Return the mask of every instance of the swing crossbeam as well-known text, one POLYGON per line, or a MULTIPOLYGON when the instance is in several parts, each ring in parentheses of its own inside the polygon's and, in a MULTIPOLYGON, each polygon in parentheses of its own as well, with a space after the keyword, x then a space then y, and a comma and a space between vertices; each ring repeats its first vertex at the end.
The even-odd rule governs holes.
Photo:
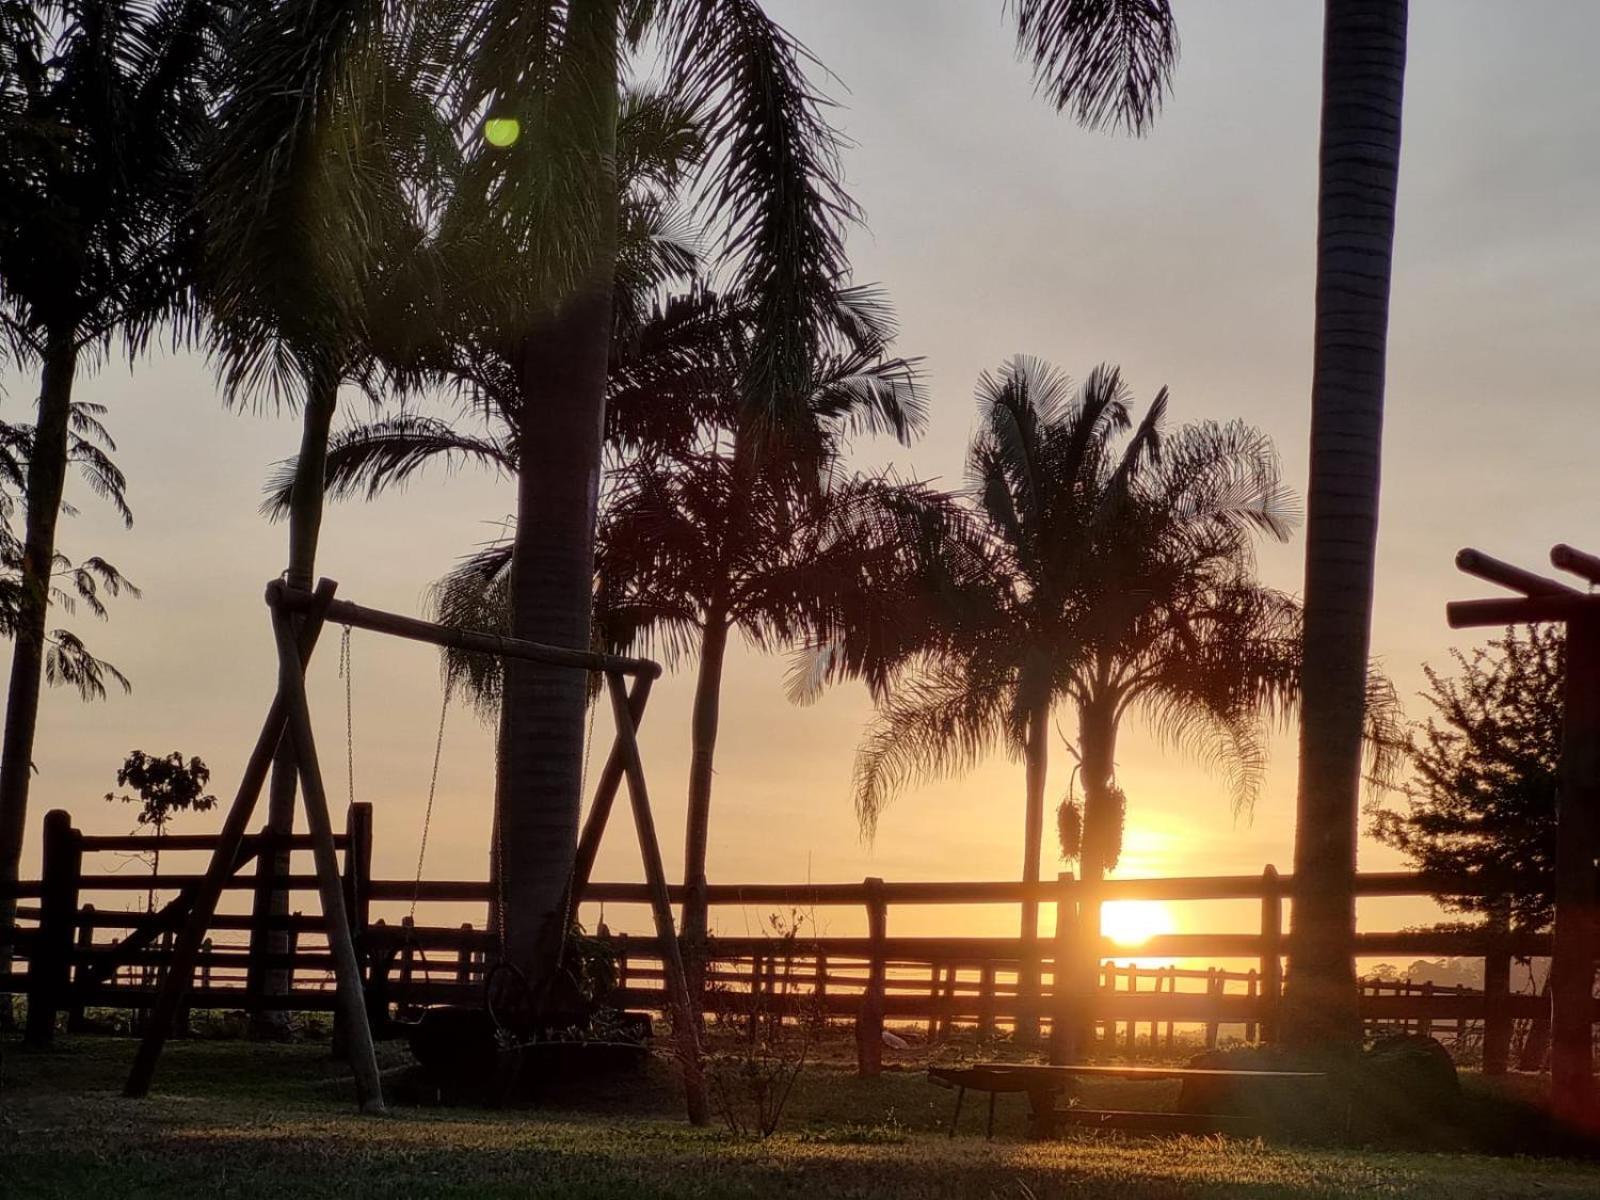
POLYGON ((200 948, 225 884, 248 856, 242 854, 247 829, 280 742, 287 736, 293 747, 337 988, 335 1001, 347 1035, 359 1106, 368 1113, 384 1111, 376 1055, 313 734, 303 674, 326 622, 450 648, 603 674, 617 725, 616 742, 604 770, 578 852, 573 893, 581 894, 617 791, 626 780, 667 975, 673 1029, 691 1121, 705 1123, 707 1109, 697 1025, 690 1001, 636 734, 653 681, 661 675, 661 667, 650 660, 557 647, 480 631, 466 631, 334 599, 337 584, 324 578, 313 593, 293 590, 276 580, 266 590, 279 658, 278 686, 204 876, 198 880, 123 1094, 134 1098, 147 1094, 168 1033, 192 983, 200 948))
MULTIPOLYGON (((657 679, 663 668, 652 660, 560 647, 486 632, 460 629, 336 599, 329 602, 325 616, 328 622, 453 649, 558 666, 657 679)), ((315 604, 314 593, 285 590, 277 603, 287 612, 309 612, 315 604)))

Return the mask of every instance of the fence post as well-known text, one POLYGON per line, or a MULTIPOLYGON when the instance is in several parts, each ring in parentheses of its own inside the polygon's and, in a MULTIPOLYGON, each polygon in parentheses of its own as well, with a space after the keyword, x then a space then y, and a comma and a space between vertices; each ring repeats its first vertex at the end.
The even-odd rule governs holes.
MULTIPOLYGON (((1131 1002, 1130 1013, 1125 1032, 1125 1051, 1132 1053, 1136 1047, 1137 1025, 1137 1013, 1136 1002, 1131 1002)), ((1127 981, 1127 991, 1130 996, 1135 996, 1138 992, 1138 977, 1136 964, 1130 962, 1125 969, 1127 981)))
POLYGON ((1207 987, 1208 1004, 1210 1019, 1205 1024, 1205 1048, 1209 1050, 1216 1049, 1218 1042, 1221 997, 1225 992, 1226 976, 1219 976, 1217 968, 1208 968, 1207 987))
POLYGON ((94 904, 84 904, 80 911, 80 920, 77 933, 77 962, 72 973, 74 984, 72 1002, 68 1010, 67 1029, 69 1033, 83 1032, 86 1026, 81 991, 82 985, 86 983, 89 977, 87 966, 93 950, 94 926, 92 921, 95 911, 94 904))
POLYGON ((1434 984, 1430 979, 1421 983, 1421 996, 1422 1004, 1418 1024, 1418 1034, 1423 1037, 1431 1037, 1433 1029, 1433 1015, 1431 1002, 1434 995, 1434 984))
MULTIPOLYGON (((1164 1049, 1169 1053, 1174 1049, 1175 1041, 1175 1033, 1174 1022, 1170 1019, 1165 1023, 1164 1042, 1164 1049)), ((1169 995, 1175 996, 1177 991, 1177 977, 1174 968, 1170 966, 1166 969, 1167 975, 1167 991, 1169 995)))
MULTIPOLYGON (((1114 963, 1106 963, 1100 969, 1101 1012, 1110 1012, 1110 1002, 1114 1001, 1116 989, 1116 968, 1114 963)), ((1113 1017, 1100 1021, 1100 1044, 1107 1052, 1115 1050, 1116 1023, 1113 1017)))
POLYGON ((992 959, 987 959, 981 964, 980 972, 977 1034, 980 1039, 993 1036, 995 1019, 995 966, 992 959))
MULTIPOLYGON (((1258 1013, 1264 1001, 1264 992, 1260 989, 1261 978, 1257 968, 1251 968, 1246 975, 1246 993, 1250 1001, 1248 1008, 1252 1016, 1258 1013)), ((1260 1039, 1262 1033, 1258 1020, 1248 1020, 1245 1027, 1245 1042, 1255 1043, 1260 1039)))
POLYGON ((1073 872, 1058 872, 1053 965, 1051 1026, 1049 1045, 1049 1060, 1052 1065, 1065 1065, 1080 1057, 1079 1032, 1087 1016, 1078 1002, 1079 989, 1075 984, 1079 972, 1081 948, 1084 944, 1078 917, 1073 872))
POLYGON ((1485 1075, 1504 1075, 1509 1067, 1512 1032, 1512 1022, 1509 1016, 1511 957, 1506 948, 1505 939, 1509 931, 1509 912, 1506 903, 1497 903, 1491 914, 1485 962, 1483 1068, 1485 1075))
MULTIPOLYGON (((457 954, 457 962, 456 975, 458 984, 467 984, 471 983, 472 962, 471 936, 464 936, 457 954)), ((470 922, 463 922, 459 928, 464 935, 470 935, 474 929, 470 922)))
POLYGON ((346 846, 342 877, 345 906, 352 937, 360 951, 362 935, 370 921, 370 888, 373 845, 373 810, 370 802, 357 801, 349 805, 346 816, 346 846))
POLYGON ((868 978, 856 1024, 858 1076, 873 1077, 881 1073, 886 972, 885 951, 887 915, 882 878, 866 878, 864 884, 870 946, 868 978))
POLYGON ((939 1015, 939 1002, 943 969, 943 965, 936 959, 930 962, 930 973, 927 1036, 930 1043, 936 1040, 941 1034, 939 1015))
POLYGON ((1279 1016, 1282 994, 1282 959, 1281 955, 1283 918, 1282 890, 1278 873, 1274 865, 1268 864, 1262 872, 1263 889, 1261 910, 1260 987, 1260 1037, 1262 1042, 1275 1043, 1279 1036, 1279 1016))
POLYGON ((51 810, 44 818, 41 913, 28 974, 28 1010, 25 1036, 29 1046, 46 1047, 52 1043, 58 1009, 69 1000, 71 968, 82 860, 81 835, 72 827, 70 814, 62 810, 51 810))

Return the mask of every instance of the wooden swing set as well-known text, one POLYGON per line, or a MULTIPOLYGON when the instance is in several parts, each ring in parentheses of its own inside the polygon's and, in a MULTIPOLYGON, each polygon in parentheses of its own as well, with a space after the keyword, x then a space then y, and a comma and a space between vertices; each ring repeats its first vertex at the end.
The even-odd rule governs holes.
MULTIPOLYGON (((1566 629, 1566 661, 1557 806, 1554 921, 1550 983, 1552 1107, 1558 1117, 1581 1126, 1597 1121, 1593 1047, 1595 957, 1600 930, 1595 863, 1600 851, 1600 595, 1514 566, 1472 549, 1463 549, 1455 558, 1459 570, 1517 592, 1517 598, 1458 601, 1446 605, 1450 628, 1497 627, 1528 623, 1563 623, 1566 629)), ((1600 586, 1600 558, 1560 543, 1550 550, 1551 565, 1600 586)))
POLYGON ((701 1054, 637 739, 637 730, 660 666, 649 660, 551 646, 485 632, 460 630, 335 599, 336 582, 324 578, 311 593, 274 581, 265 589, 279 658, 277 688, 203 877, 177 904, 188 908, 123 1093, 132 1098, 147 1096, 166 1039, 190 991, 197 960, 224 885, 250 858, 242 852, 248 828, 282 737, 291 738, 312 847, 325 930, 336 979, 336 1015, 343 1029, 361 1111, 382 1114, 384 1103, 359 963, 349 920, 305 686, 305 671, 327 622, 440 646, 604 675, 617 732, 582 831, 569 892, 574 902, 585 890, 616 794, 626 780, 663 961, 676 1056, 682 1069, 689 1117, 697 1125, 708 1119, 701 1054))

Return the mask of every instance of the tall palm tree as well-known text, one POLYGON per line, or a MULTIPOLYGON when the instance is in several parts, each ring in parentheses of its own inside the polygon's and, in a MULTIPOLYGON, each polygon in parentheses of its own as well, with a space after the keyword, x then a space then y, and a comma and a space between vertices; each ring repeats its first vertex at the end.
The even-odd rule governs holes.
POLYGON ((1310 480, 1308 498, 1300 763, 1285 1037, 1302 1045, 1353 1044, 1360 1038, 1354 970, 1355 905, 1354 896, 1366 663, 1369 649, 1379 494, 1388 312, 1400 146, 1407 21, 1407 0, 1327 0, 1324 45, 1310 480))
MULTIPOLYGON (((421 253, 428 198, 441 187, 454 151, 453 136, 432 102, 437 88, 430 37, 413 12, 386 0, 292 0, 247 8, 230 33, 223 77, 224 97, 208 144, 200 200, 205 220, 204 294, 209 318, 208 346, 230 405, 242 400, 299 407, 302 419, 300 465, 289 510, 288 585, 310 590, 323 514, 322 463, 342 384, 372 385, 378 370, 376 340, 404 338, 430 295, 429 258, 421 253)), ((293 831, 296 778, 292 747, 286 739, 274 764, 266 827, 282 835, 293 831)), ((259 892, 273 916, 287 914, 288 893, 270 886, 259 892)), ((255 983, 270 994, 287 986, 287 972, 275 971, 255 983)), ((281 1029, 284 1013, 257 1013, 258 1032, 281 1029)), ((288 873, 286 851, 261 863, 269 876, 288 873)), ((286 935, 274 932, 263 950, 285 950, 286 935)))
MULTIPOLYGON (((1293 600, 1254 580, 1252 549, 1255 537, 1286 538, 1295 516, 1269 441, 1243 424, 1196 424, 1166 435, 1164 389, 1135 428, 1128 393, 1116 368, 1097 367, 1079 389, 1039 359, 1018 358, 978 380, 981 427, 969 454, 968 485, 962 508, 922 518, 923 528, 904 538, 898 579, 880 580, 867 595, 871 610, 801 665, 795 694, 802 699, 829 677, 865 676, 881 702, 858 753, 855 770, 857 814, 869 835, 888 801, 910 780, 960 772, 998 745, 1021 757, 1026 765, 1023 879, 1038 882, 1052 714, 1064 702, 1078 711, 1075 753, 1085 788, 1082 834, 1065 847, 1094 879, 1115 864, 1121 835, 1122 795, 1115 782, 1115 745, 1121 718, 1134 709, 1180 746, 1229 769, 1236 805, 1252 801, 1261 771, 1260 725, 1293 697, 1298 616, 1293 600)), ((1021 936, 1027 945, 1037 938, 1037 903, 1024 904, 1021 936)), ((1024 996, 1037 998, 1037 977, 1026 968, 1024 996)))
MULTIPOLYGON (((727 297, 701 289, 670 298, 613 348, 608 395, 608 470, 600 535, 597 634, 614 650, 645 642, 676 656, 699 647, 685 875, 688 884, 703 880, 723 661, 728 638, 737 629, 755 646, 780 645, 821 628, 875 544, 862 534, 886 484, 841 478, 838 467, 848 437, 859 432, 892 434, 904 442, 921 426, 923 401, 914 363, 886 354, 894 331, 885 305, 872 289, 849 289, 837 302, 849 325, 813 366, 807 385, 808 424, 777 439, 754 438, 742 419, 740 384, 753 349, 752 312, 727 297)), ((375 494, 408 481, 428 463, 477 463, 516 477, 518 405, 480 360, 471 377, 476 406, 494 419, 481 434, 417 414, 403 414, 346 430, 334 437, 325 466, 330 495, 375 494)), ((440 584, 437 607, 447 623, 509 629, 511 545, 503 541, 472 557, 440 584)), ((504 680, 496 661, 464 655, 449 666, 486 716, 498 717, 504 680)), ((694 892, 684 906, 684 929, 692 952, 706 934, 704 899, 694 892)), ((291 493, 292 470, 284 469, 269 492, 268 511, 284 512, 291 493)), ((637 294, 619 278, 618 296, 637 294)))
MULTIPOLYGON (((731 290, 753 304, 760 336, 740 392, 752 429, 774 432, 803 417, 804 377, 836 316, 832 302, 846 269, 843 233, 855 210, 838 181, 836 138, 805 75, 806 54, 753 0, 484 0, 465 24, 458 111, 494 120, 498 155, 487 151, 491 224, 519 239, 524 302, 502 307, 500 326, 521 338, 519 381, 525 401, 540 416, 519 452, 519 497, 511 583, 514 634, 531 640, 582 647, 589 635, 616 221, 611 169, 616 125, 614 105, 624 54, 648 36, 677 94, 705 117, 709 154, 702 192, 739 266, 731 290)), ((506 677, 495 803, 511 957, 542 978, 565 928, 560 909, 576 849, 586 688, 578 675, 515 662, 506 677)), ((1098 0, 1018 0, 1019 39, 1051 97, 1086 121, 1142 127, 1159 102, 1175 47, 1164 2, 1108 5, 1098 0)))
MULTIPOLYGON (((839 467, 848 436, 856 432, 888 432, 905 443, 922 425, 923 398, 913 362, 886 356, 893 329, 876 295, 857 289, 841 300, 859 316, 849 338, 827 349, 811 369, 805 402, 809 415, 805 428, 790 426, 781 439, 758 439, 742 419, 739 385, 754 349, 748 313, 708 293, 695 293, 666 309, 701 308, 725 330, 721 339, 696 339, 687 375, 666 401, 695 422, 688 438, 661 413, 652 436, 611 474, 604 489, 597 558, 596 632, 608 649, 657 647, 671 660, 693 653, 697 659, 685 844, 683 932, 691 976, 698 981, 707 930, 705 870, 725 653, 734 632, 759 649, 783 646, 834 627, 839 606, 876 550, 871 513, 892 483, 842 476, 839 467)), ((511 549, 503 543, 473 556, 441 583, 437 602, 445 620, 505 628, 511 549)), ((493 664, 474 659, 451 664, 484 710, 498 703, 500 678, 493 664)))
MULTIPOLYGON (((0 6, 0 329, 13 356, 40 367, 40 393, 27 461, 13 654, 0 759, 0 886, 15 881, 26 820, 42 676, 52 649, 46 626, 58 556, 57 527, 73 441, 75 379, 103 357, 117 338, 136 356, 164 323, 178 336, 192 332, 193 201, 196 151, 209 101, 208 66, 219 9, 204 0, 175 0, 157 5, 132 5, 116 0, 59 0, 0 6)), ((0 947, 9 946, 15 901, 0 888, 0 947)))

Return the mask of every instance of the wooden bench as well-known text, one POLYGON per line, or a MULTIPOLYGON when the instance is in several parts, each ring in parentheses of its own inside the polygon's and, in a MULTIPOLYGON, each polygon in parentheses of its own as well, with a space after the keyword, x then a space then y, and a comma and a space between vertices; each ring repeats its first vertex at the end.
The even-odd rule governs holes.
POLYGON ((1248 1119, 1237 1116, 1140 1110, 1098 1110, 1071 1106, 1057 1107, 1056 1099, 1073 1079, 1102 1078, 1139 1081, 1209 1079, 1290 1081, 1322 1079, 1321 1072, 1248 1070, 1112 1065, 1049 1065, 1006 1063, 981 1063, 962 1066, 929 1067, 929 1080, 940 1086, 957 1089, 957 1098, 948 1133, 953 1139, 966 1089, 989 1092, 986 1136, 992 1138, 996 1095, 1003 1093, 1026 1093, 1030 1102, 1029 1135, 1035 1138, 1052 1137, 1069 1124, 1163 1132, 1224 1132, 1241 1129, 1248 1119))

